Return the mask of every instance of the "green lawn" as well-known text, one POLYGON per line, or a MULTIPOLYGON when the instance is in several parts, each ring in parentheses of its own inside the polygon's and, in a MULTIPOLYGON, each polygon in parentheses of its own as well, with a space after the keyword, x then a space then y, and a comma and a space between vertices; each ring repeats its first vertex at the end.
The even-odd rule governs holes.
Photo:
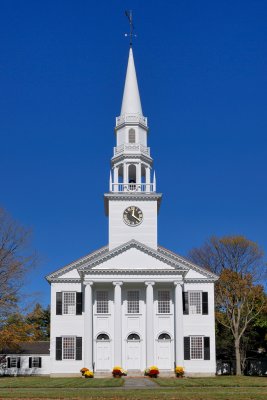
POLYGON ((157 378, 156 382, 161 386, 168 387, 266 387, 267 391, 267 381, 266 377, 253 377, 243 376, 239 377, 233 376, 217 376, 219 377, 205 378, 184 378, 180 379, 174 378, 157 378))
POLYGON ((185 378, 181 379, 169 378, 160 378, 152 380, 160 385, 151 389, 137 389, 125 390, 124 387, 116 387, 124 384, 124 379, 93 379, 71 378, 21 377, 17 377, 7 378, 0 378, 0 399, 6 398, 21 399, 73 399, 77 400, 85 398, 89 400, 94 399, 127 400, 131 399, 136 400, 238 400, 267 400, 267 379, 256 377, 225 377, 203 378, 185 378))
POLYGON ((91 378, 84 379, 80 377, 74 378, 61 378, 39 377, 2 377, 0 380, 0 398, 2 393, 1 388, 38 388, 36 389, 44 388, 88 388, 111 387, 115 387, 122 386, 124 382, 122 379, 107 378, 105 379, 89 379, 91 378))
POLYGON ((41 389, 27 389, 23 388, 9 389, 0 389, 0 399, 6 398, 21 399, 19 398, 34 399, 71 399, 75 400, 82 399, 93 400, 98 399, 123 400, 127 400, 131 399, 136 400, 206 400, 266 400, 266 388, 209 388, 184 388, 181 390, 177 388, 173 389, 161 388, 156 389, 144 390, 138 389, 126 391, 122 388, 120 391, 116 388, 104 390, 98 389, 63 389, 53 388, 41 389))

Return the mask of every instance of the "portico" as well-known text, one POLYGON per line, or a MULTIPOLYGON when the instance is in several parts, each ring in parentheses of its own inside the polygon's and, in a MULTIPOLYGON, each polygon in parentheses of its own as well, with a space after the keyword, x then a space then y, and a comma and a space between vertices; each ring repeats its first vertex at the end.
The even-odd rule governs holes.
POLYGON ((171 370, 175 364, 183 366, 183 331, 181 322, 183 318, 182 292, 183 278, 181 272, 171 269, 159 271, 157 273, 139 270, 132 272, 130 277, 128 272, 118 274, 96 268, 89 273, 84 272, 84 297, 85 337, 91 338, 92 347, 84 346, 84 357, 86 364, 98 371, 109 370, 109 366, 120 365, 125 369, 142 370, 148 365, 162 365, 163 369, 171 370), (104 364, 101 358, 102 354, 99 343, 99 335, 107 335, 102 343, 109 355, 104 364), (136 279, 131 275, 136 273, 136 279))

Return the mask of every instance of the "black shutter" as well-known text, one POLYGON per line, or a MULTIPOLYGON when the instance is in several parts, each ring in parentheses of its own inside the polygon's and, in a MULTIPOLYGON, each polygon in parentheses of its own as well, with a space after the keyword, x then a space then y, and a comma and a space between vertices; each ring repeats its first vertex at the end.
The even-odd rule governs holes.
POLYGON ((76 315, 82 315, 82 292, 77 292, 76 295, 76 315))
POLYGON ((56 337, 56 360, 62 360, 62 337, 56 337))
POLYGON ((56 315, 62 315, 62 292, 56 292, 56 315))
POLYGON ((202 292, 202 314, 204 315, 208 315, 208 292, 202 292))
POLYGON ((210 360, 210 338, 208 337, 204 337, 204 360, 210 360))
POLYGON ((41 368, 42 368, 42 359, 43 358, 39 357, 39 363, 38 367, 41 368))
POLYGON ((188 315, 189 313, 188 298, 188 292, 183 292, 183 313, 184 315, 188 315))
POLYGON ((82 360, 82 337, 76 337, 76 360, 82 360))
POLYGON ((17 363, 16 364, 17 368, 20 368, 21 367, 21 363, 20 360, 21 362, 20 357, 17 357, 17 363))
POLYGON ((184 337, 184 360, 190 360, 190 337, 184 337))
POLYGON ((29 357, 29 368, 32 368, 32 357, 29 357))
POLYGON ((7 368, 10 368, 11 360, 10 362, 10 357, 8 357, 7 360, 7 368))

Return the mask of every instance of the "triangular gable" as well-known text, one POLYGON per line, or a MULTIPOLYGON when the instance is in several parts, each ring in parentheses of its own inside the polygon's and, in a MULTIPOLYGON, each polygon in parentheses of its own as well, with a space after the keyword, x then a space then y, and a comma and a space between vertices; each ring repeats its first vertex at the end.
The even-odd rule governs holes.
POLYGON ((62 279, 66 278, 73 279, 77 279, 81 272, 100 269, 103 270, 144 270, 178 270, 185 273, 185 278, 200 278, 217 280, 218 276, 207 270, 198 266, 185 258, 161 246, 155 250, 135 240, 132 240, 110 251, 107 246, 101 248, 57 270, 45 278, 50 282, 56 279, 62 279))
POLYGON ((71 271, 75 271, 75 276, 77 276, 77 268, 88 261, 98 257, 100 255, 108 252, 108 246, 104 246, 93 252, 88 254, 87 255, 76 260, 65 266, 60 268, 52 273, 46 276, 47 281, 49 282, 53 280, 53 279, 67 277, 69 278, 72 277, 71 271))
POLYGON ((93 267, 92 270, 174 270, 175 267, 167 264, 163 261, 154 257, 150 254, 148 254, 137 248, 132 247, 123 252, 117 254, 113 257, 93 267))
POLYGON ((79 271, 84 272, 97 269, 106 270, 140 269, 144 270, 159 269, 173 270, 178 269, 182 272, 187 272, 189 268, 174 260, 143 244, 135 240, 132 240, 92 260, 78 268, 79 271))

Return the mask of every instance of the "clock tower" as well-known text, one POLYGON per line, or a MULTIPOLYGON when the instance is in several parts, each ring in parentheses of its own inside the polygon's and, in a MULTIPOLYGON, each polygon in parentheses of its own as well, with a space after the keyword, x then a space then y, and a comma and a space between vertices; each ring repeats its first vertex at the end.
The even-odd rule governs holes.
POLYGON ((157 249, 157 216, 162 195, 156 192, 156 185, 155 170, 153 173, 153 160, 150 155, 150 149, 147 145, 148 128, 147 119, 143 115, 137 80, 132 48, 130 48, 122 104, 120 116, 116 118, 115 134, 116 136, 116 145, 111 162, 111 168, 109 188, 109 193, 104 194, 105 200, 105 209, 109 219, 109 249, 111 250, 130 240, 134 239, 154 249, 157 249))

